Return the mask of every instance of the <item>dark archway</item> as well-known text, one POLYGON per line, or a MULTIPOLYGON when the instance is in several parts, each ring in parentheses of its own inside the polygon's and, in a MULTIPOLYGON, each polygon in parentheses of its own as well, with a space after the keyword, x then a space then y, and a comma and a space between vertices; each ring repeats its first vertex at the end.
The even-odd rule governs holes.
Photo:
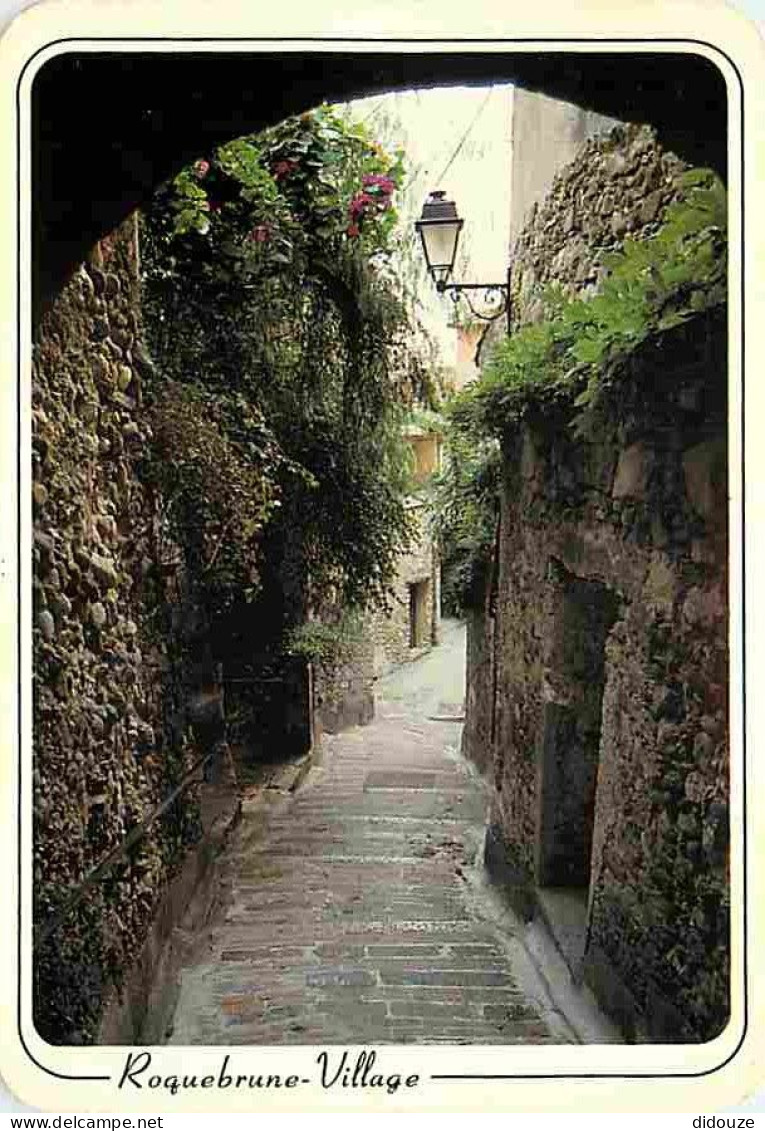
POLYGON ((398 89, 508 81, 622 120, 648 122, 657 129, 661 143, 694 164, 708 165, 725 174, 727 97, 723 75, 707 58, 693 53, 593 53, 445 52, 402 45, 401 52, 359 52, 351 46, 329 52, 165 53, 63 53, 44 65, 35 79, 32 95, 34 287, 38 303, 50 299, 96 240, 147 199, 160 181, 214 144, 263 127, 326 100, 341 100, 398 89))

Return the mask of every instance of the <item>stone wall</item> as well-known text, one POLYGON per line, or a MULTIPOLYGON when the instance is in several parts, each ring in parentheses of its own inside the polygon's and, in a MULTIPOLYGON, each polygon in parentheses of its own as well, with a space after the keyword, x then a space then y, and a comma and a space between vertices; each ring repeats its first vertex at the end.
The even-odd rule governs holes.
POLYGON ((375 647, 374 669, 379 675, 388 665, 407 661, 437 642, 440 616, 440 572, 436 549, 427 527, 428 520, 426 504, 413 496, 410 501, 410 510, 417 524, 416 540, 411 550, 401 557, 393 588, 390 610, 387 614, 377 614, 372 618, 371 629, 375 647), (418 586, 417 642, 413 647, 411 617, 412 586, 418 586))
MULTIPOLYGON (((576 977, 585 977, 631 1040, 700 1040, 712 1039, 727 1023, 729 975, 727 645, 727 374, 725 317, 720 311, 646 342, 618 377, 598 437, 575 439, 571 409, 549 410, 515 429, 503 445, 504 479, 495 574, 468 625, 468 690, 464 748, 495 787, 485 862, 524 916, 545 915, 576 977)), ((552 281, 580 295, 598 287, 605 253, 618 248, 627 232, 649 237, 676 195, 682 163, 658 148, 649 129, 619 126, 603 139, 588 140, 573 163, 558 172, 548 197, 534 208, 517 242, 513 279, 515 325, 540 317, 543 288, 552 281)))
POLYGON ((575 158, 586 141, 606 133, 617 124, 615 120, 548 96, 517 87, 513 92, 512 115, 512 154, 510 212, 510 244, 514 244, 519 233, 528 219, 531 209, 547 196, 556 173, 575 158))
POLYGON ((138 841, 128 857, 95 881, 74 908, 64 911, 94 867, 137 830, 216 736, 220 702, 213 679, 189 654, 188 634, 198 610, 185 608, 178 552, 161 527, 156 501, 142 484, 138 470, 150 433, 142 412, 143 384, 151 369, 140 345, 137 238, 132 220, 96 246, 40 323, 35 344, 32 394, 34 543, 34 877, 36 940, 35 1020, 41 1034, 51 1042, 79 1043, 93 1040, 104 1003, 142 946, 159 898, 187 848, 199 835, 199 787, 192 787, 138 841))
POLYGON ((581 901, 586 928, 580 952, 570 957, 633 1039, 710 1039, 724 1026, 728 1009, 727 510, 725 326, 706 320, 656 344, 634 363, 633 386, 652 384, 651 412, 624 442, 615 430, 596 448, 571 439, 557 420, 526 427, 507 441, 495 619, 488 601, 469 621, 467 722, 464 749, 495 785, 487 859, 519 909, 530 915, 546 888, 564 889, 581 901))
POLYGON ((516 240, 511 255, 511 306, 514 325, 519 325, 541 317, 544 289, 556 283, 568 294, 594 293, 604 274, 604 257, 621 247, 626 234, 639 238, 650 237, 658 228, 668 205, 678 196, 678 178, 686 167, 676 156, 660 148, 649 126, 617 125, 604 137, 590 137, 572 162, 559 169, 545 198, 533 205, 516 240))
POLYGON ((496 569, 492 577, 487 581, 480 605, 467 610, 466 657, 466 694, 465 717, 462 734, 462 750, 483 774, 490 777, 493 772, 493 758, 496 690, 495 679, 497 667, 495 662, 496 650, 495 632, 496 620, 496 569))

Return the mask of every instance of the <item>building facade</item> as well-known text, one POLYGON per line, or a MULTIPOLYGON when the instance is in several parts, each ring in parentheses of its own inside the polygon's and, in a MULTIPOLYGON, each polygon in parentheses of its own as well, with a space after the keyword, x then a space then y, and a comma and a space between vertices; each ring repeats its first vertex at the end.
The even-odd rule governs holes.
POLYGON ((407 498, 407 506, 414 525, 414 534, 411 546, 400 558, 394 583, 389 609, 373 618, 372 629, 375 645, 375 671, 379 675, 391 665, 415 658, 438 642, 440 615, 440 565, 438 549, 429 527, 429 507, 423 490, 429 478, 440 469, 442 439, 440 433, 411 425, 405 434, 411 451, 413 490, 407 498))

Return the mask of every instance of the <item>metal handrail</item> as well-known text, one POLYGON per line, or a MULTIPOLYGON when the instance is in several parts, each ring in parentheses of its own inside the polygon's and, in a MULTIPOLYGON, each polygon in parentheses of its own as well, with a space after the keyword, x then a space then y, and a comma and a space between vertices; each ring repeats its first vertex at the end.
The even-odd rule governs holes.
POLYGON ((128 834, 126 838, 89 871, 75 892, 66 900, 46 923, 35 934, 32 945, 36 948, 46 941, 76 906, 81 902, 85 895, 116 863, 130 852, 157 820, 192 782, 197 772, 204 769, 219 750, 216 745, 208 753, 197 760, 182 780, 152 812, 128 834))

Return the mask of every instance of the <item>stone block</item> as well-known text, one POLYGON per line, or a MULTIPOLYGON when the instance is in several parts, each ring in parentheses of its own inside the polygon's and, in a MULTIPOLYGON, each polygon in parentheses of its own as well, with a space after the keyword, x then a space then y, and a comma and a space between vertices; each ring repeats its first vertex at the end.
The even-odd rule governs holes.
POLYGON ((648 610, 668 616, 671 616, 678 589, 678 578, 671 568, 668 561, 662 557, 657 557, 652 562, 643 589, 643 594, 648 610))
POLYGON ((619 457, 611 495, 614 499, 637 498, 644 498, 647 492, 650 475, 655 463, 655 452, 643 443, 638 442, 623 450, 619 457))
POLYGON ((535 901, 531 877, 521 863, 517 852, 507 841, 500 824, 492 823, 487 828, 484 845, 484 864, 491 883, 502 889, 513 909, 527 922, 533 917, 535 910, 535 901))
POLYGON ((727 501, 727 443, 723 436, 697 445, 685 451, 682 459, 686 494, 694 510, 707 521, 720 514, 724 517, 727 501))
POLYGON ((349 987, 372 986, 376 984, 376 979, 370 971, 359 968, 343 967, 309 969, 306 973, 305 980, 307 986, 316 987, 349 987))

